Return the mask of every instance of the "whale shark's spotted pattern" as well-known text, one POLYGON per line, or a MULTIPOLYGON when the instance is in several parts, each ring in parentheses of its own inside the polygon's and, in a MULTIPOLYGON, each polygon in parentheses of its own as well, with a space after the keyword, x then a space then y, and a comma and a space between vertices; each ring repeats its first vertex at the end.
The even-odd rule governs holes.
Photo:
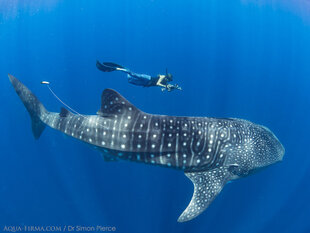
POLYGON ((194 184, 194 195, 188 207, 179 218, 178 221, 187 221, 195 217, 205 210, 228 181, 234 179, 248 175, 259 168, 267 166, 282 159, 285 150, 272 132, 266 128, 241 119, 229 119, 198 117, 180 117, 148 114, 143 112, 130 103, 116 91, 109 89, 104 90, 102 97, 102 105, 96 115, 87 116, 72 113, 63 108, 60 113, 54 113, 48 112, 34 95, 21 83, 14 76, 9 76, 14 87, 32 117, 34 136, 38 138, 46 125, 63 132, 68 135, 95 146, 102 152, 105 160, 112 161, 121 159, 179 169, 184 171, 194 184))

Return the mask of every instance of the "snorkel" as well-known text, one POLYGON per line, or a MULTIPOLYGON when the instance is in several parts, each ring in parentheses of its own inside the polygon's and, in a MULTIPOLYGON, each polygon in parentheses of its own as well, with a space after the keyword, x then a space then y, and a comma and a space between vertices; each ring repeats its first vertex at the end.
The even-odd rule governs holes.
POLYGON ((172 74, 168 73, 168 69, 166 67, 166 72, 165 77, 167 80, 167 82, 171 82, 173 79, 173 78, 172 74))

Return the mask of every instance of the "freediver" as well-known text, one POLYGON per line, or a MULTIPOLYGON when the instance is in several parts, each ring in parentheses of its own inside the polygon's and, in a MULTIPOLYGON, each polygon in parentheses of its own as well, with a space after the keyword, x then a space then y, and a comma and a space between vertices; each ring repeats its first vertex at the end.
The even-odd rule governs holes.
POLYGON ((176 89, 178 90, 182 90, 182 89, 179 85, 175 84, 173 85, 168 83, 173 80, 173 79, 172 75, 166 71, 165 75, 160 74, 154 77, 151 76, 146 74, 141 74, 135 73, 124 67, 115 63, 107 62, 99 63, 101 62, 97 61, 96 65, 98 69, 104 72, 120 71, 126 73, 127 73, 128 82, 132 84, 145 87, 158 86, 162 88, 162 91, 166 90, 170 92, 171 91, 176 89))

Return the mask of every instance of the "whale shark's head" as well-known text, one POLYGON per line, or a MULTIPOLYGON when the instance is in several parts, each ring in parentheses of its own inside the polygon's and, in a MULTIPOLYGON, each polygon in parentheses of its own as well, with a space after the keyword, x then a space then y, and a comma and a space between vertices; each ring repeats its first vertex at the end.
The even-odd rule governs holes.
POLYGON ((246 135, 243 135, 243 140, 229 150, 229 154, 227 159, 226 164, 232 165, 232 173, 237 176, 235 178, 249 175, 258 171, 261 169, 273 164, 282 160, 285 152, 285 150, 283 146, 275 135, 266 127, 250 123, 247 131, 246 135))
POLYGON ((259 126, 262 128, 259 132, 259 137, 257 141, 256 149, 259 150, 265 149, 261 155, 266 162, 267 166, 274 163, 282 160, 285 152, 285 150, 283 146, 278 139, 268 128, 264 126, 259 126))

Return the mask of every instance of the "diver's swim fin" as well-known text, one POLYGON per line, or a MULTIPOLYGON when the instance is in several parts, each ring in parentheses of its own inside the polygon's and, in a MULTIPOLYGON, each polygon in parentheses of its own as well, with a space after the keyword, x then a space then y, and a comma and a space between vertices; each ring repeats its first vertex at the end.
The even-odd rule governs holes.
POLYGON ((96 63, 96 67, 100 70, 104 72, 111 72, 117 70, 117 68, 125 69, 125 68, 117 64, 109 62, 104 62, 101 64, 98 60, 96 63))

